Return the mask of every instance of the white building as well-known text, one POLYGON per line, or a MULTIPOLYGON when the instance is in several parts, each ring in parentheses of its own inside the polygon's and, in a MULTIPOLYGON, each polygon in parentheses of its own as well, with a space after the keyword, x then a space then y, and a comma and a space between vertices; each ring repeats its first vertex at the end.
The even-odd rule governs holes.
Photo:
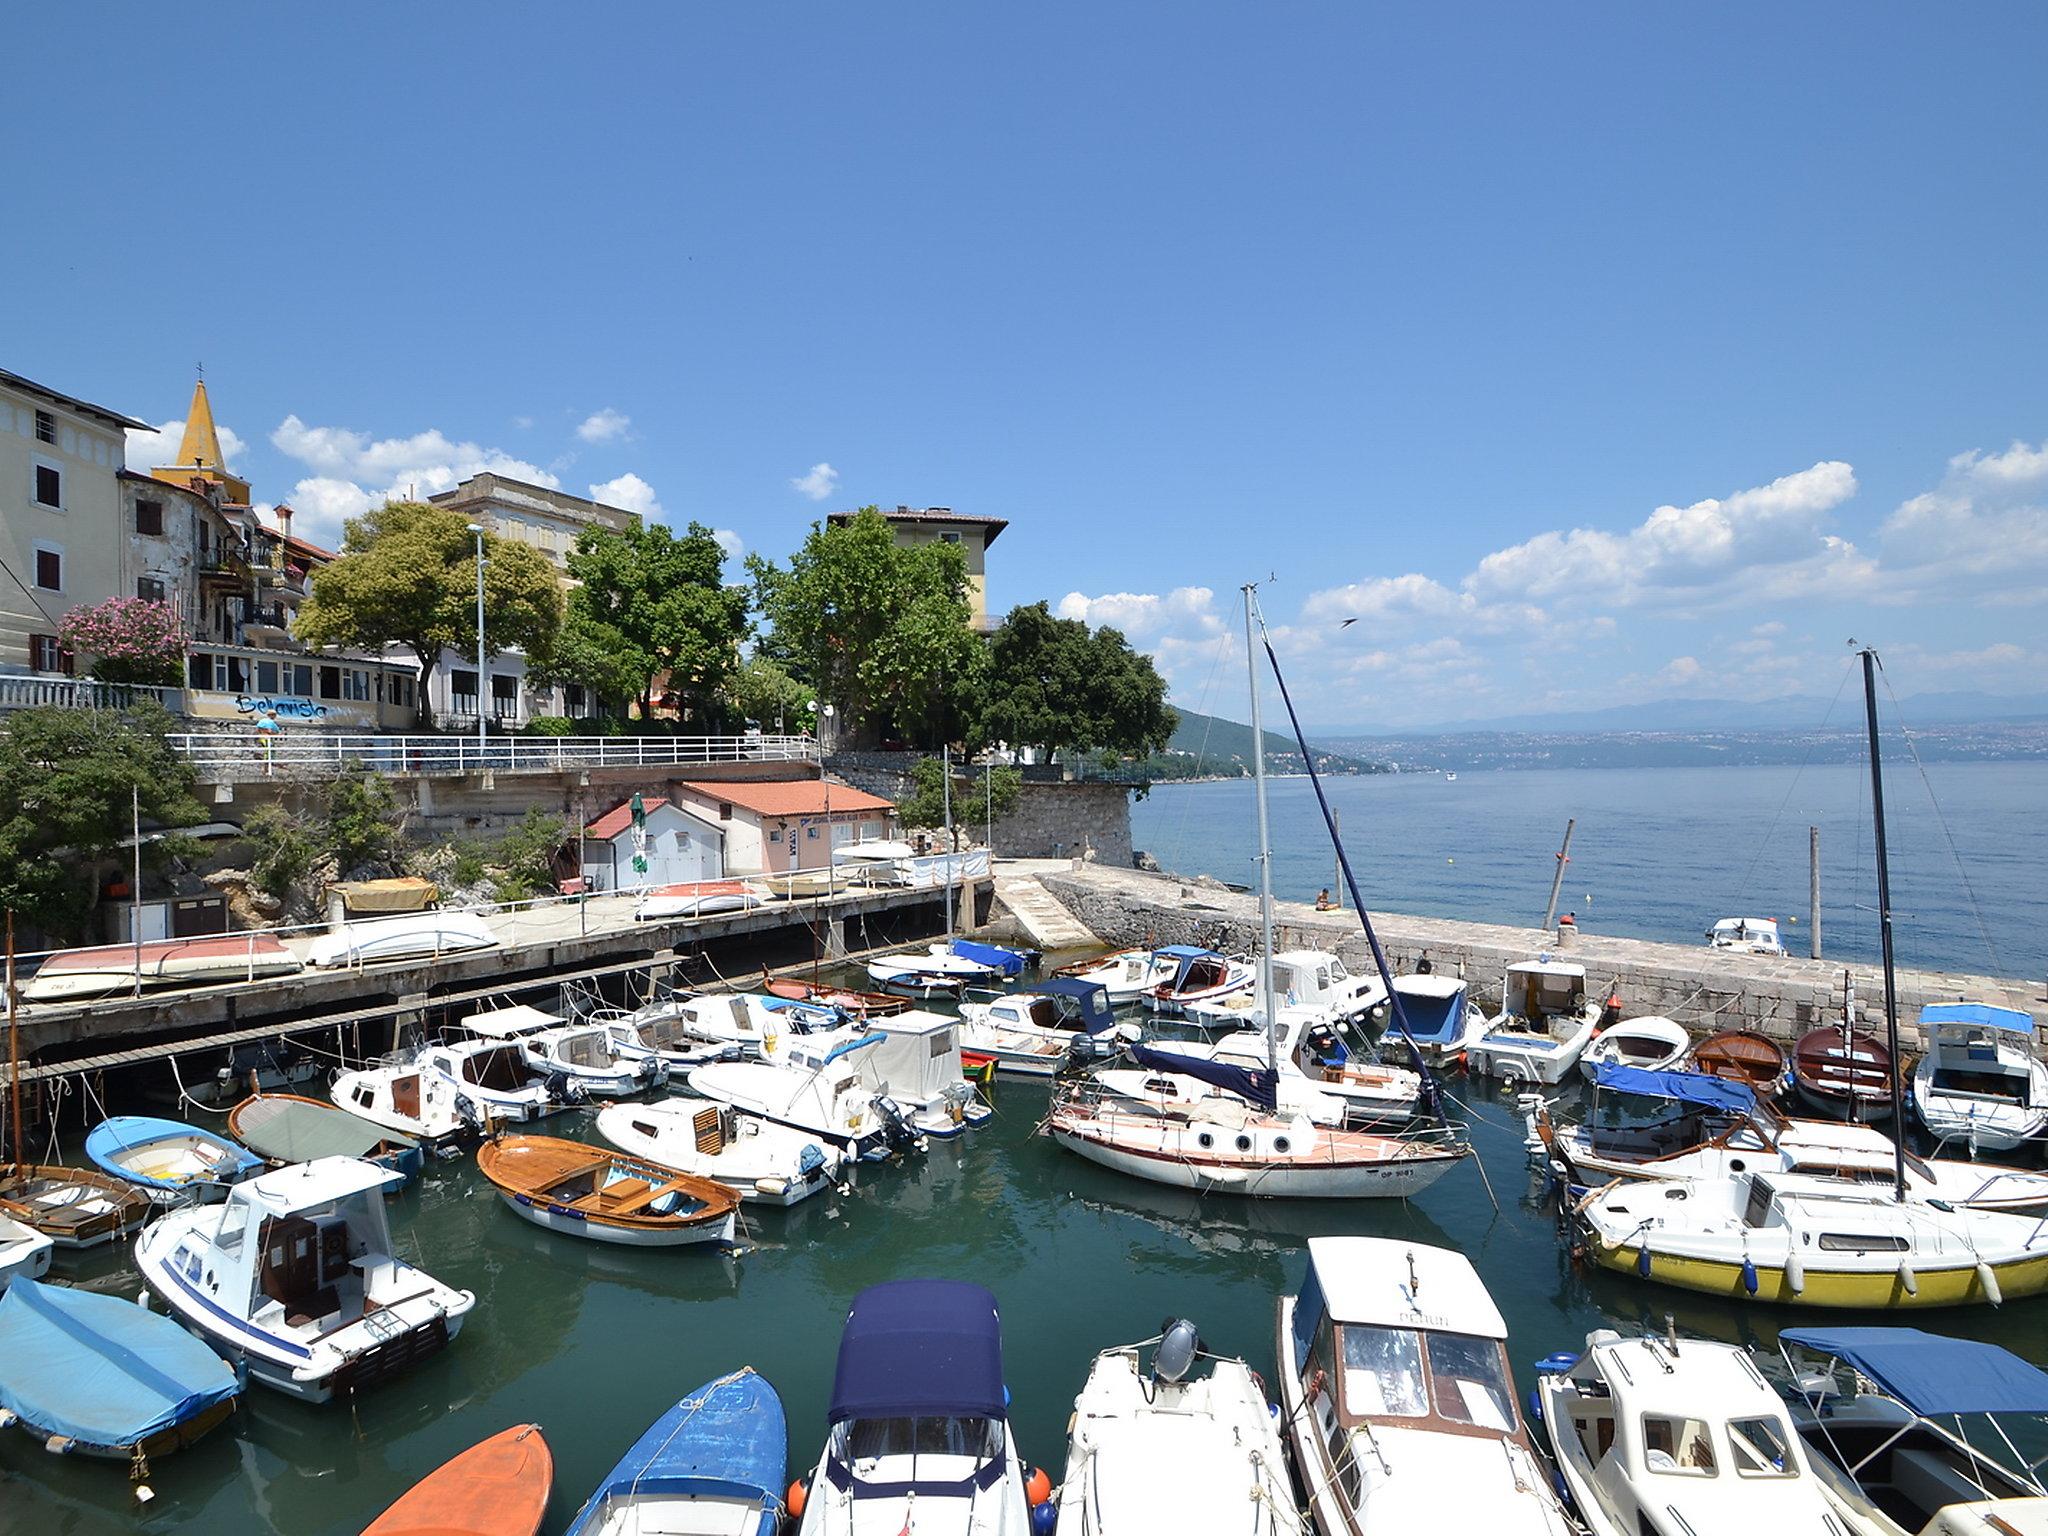
POLYGON ((723 831, 725 868, 731 874, 759 874, 828 867, 832 847, 891 836, 894 813, 893 803, 835 780, 810 779, 789 781, 680 781, 670 785, 676 805, 723 831))
POLYGON ((630 800, 618 804, 586 827, 583 872, 593 890, 612 890, 720 879, 726 874, 725 834, 718 825, 669 802, 665 797, 643 795, 644 832, 635 833, 630 800), (645 861, 645 869, 634 866, 636 857, 645 861))

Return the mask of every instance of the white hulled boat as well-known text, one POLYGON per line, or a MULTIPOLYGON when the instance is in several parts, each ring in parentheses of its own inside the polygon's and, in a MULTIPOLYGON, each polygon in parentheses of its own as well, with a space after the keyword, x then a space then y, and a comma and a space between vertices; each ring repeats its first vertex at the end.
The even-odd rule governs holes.
POLYGON ((1141 1002, 1153 1011, 1168 1015, 1183 1015, 1192 1005, 1216 1003, 1237 994, 1250 994, 1255 982, 1254 968, 1247 960, 1188 945, 1168 945, 1153 951, 1153 957, 1160 969, 1160 978, 1141 993, 1141 1002))
POLYGON ((266 1385, 313 1403, 356 1392, 431 1356, 453 1339, 476 1300, 393 1256, 382 1192, 402 1182, 398 1174, 353 1158, 323 1158, 263 1174, 233 1187, 224 1203, 173 1210, 158 1218, 136 1242, 135 1261, 145 1281, 183 1323, 266 1385))
POLYGON ((48 1271, 55 1247, 52 1239, 31 1227, 4 1214, 0 1214, 0 1292, 14 1279, 37 1280, 48 1271))
POLYGON ((804 1041, 791 1046, 776 1062, 722 1062, 691 1069, 687 1082, 695 1093, 778 1124, 820 1137, 857 1160, 884 1160, 916 1137, 906 1124, 889 1120, 864 1082, 854 1057, 881 1044, 876 1037, 822 1042, 804 1041))
POLYGON ((1503 980, 1503 1010, 1489 1021, 1486 1030, 1466 1050, 1469 1071, 1498 1078, 1507 1083, 1528 1082, 1555 1084, 1571 1072, 1594 1038, 1602 1003, 1586 996, 1585 967, 1547 954, 1536 959, 1510 964, 1503 980))
MULTIPOLYGON (((963 1054, 994 1061, 998 1072, 1023 1076, 1052 1077, 1064 1065, 1108 1054, 1122 1037, 1106 989, 1096 983, 1056 977, 1038 984, 1031 990, 968 999, 960 1005, 960 1048, 963 1054)), ((1135 1038, 1135 1028, 1123 1025, 1122 1030, 1135 1038)))
POLYGON ((1057 976, 1100 985, 1105 988, 1112 1003, 1120 1005, 1135 1002, 1143 992, 1166 977, 1167 968, 1150 949, 1136 948, 1116 952, 1096 959, 1065 966, 1054 972, 1057 976))
POLYGON ((638 1009, 594 1008, 582 1014, 582 1021, 602 1026, 607 1032, 613 1051, 622 1062, 635 1062, 646 1057, 658 1060, 672 1077, 709 1062, 738 1058, 742 1053, 740 1045, 708 1041, 694 1036, 687 1027, 684 1012, 693 997, 689 993, 656 998, 638 1009))
MULTIPOLYGON (((1482 1009, 1470 998, 1464 978, 1452 975, 1432 972, 1395 976, 1393 991, 1399 997, 1409 1036, 1425 1062, 1433 1066, 1451 1066, 1462 1062, 1468 1048, 1484 1034, 1489 1020, 1482 1009)), ((1383 1036, 1383 1043, 1389 1051, 1401 1044, 1395 1035, 1383 1036)))
POLYGON ((946 1140, 986 1123, 993 1113, 964 1078, 958 1020, 924 1010, 910 1009, 898 1014, 863 1020, 827 1033, 778 1037, 766 1058, 771 1064, 812 1062, 839 1044, 869 1042, 872 1048, 860 1050, 851 1058, 862 1084, 869 1090, 885 1119, 899 1115, 917 1134, 946 1140))
POLYGON ((1324 1536, 1355 1536, 1355 1532, 1485 1532, 1489 1536, 1571 1536, 1575 1529, 1521 1423, 1505 1347, 1506 1323, 1469 1261, 1457 1252, 1424 1244, 1364 1237, 1310 1238, 1307 1272, 1299 1293, 1279 1299, 1277 1329, 1281 1415, 1317 1530, 1324 1536))
POLYGON ((1691 1037, 1685 1026, 1662 1016, 1644 1016, 1620 1021, 1600 1031, 1579 1060, 1579 1070, 1589 1082, 1603 1065, 1621 1065, 1656 1071, 1676 1069, 1690 1051, 1691 1037))
POLYGON ((346 923, 309 941, 304 962, 318 969, 431 958, 497 947, 500 942, 479 913, 454 908, 346 923))
POLYGON ((1973 1154, 1979 1149, 2004 1151, 2041 1136, 2048 1127, 2048 1067, 2036 1056, 2033 1016, 2021 1010, 1971 1002, 1924 1006, 1920 1021, 1927 1046, 1913 1077, 1914 1106, 1923 1124, 1939 1143, 1959 1143, 1973 1154))
POLYGON ((769 894, 743 881, 703 881, 670 884, 654 887, 644 893, 635 908, 634 919, 641 921, 688 919, 749 910, 766 905, 771 898, 769 894))
POLYGON ((20 988, 21 999, 28 1003, 74 1002, 129 992, 138 984, 148 988, 213 986, 295 973, 303 968, 302 962, 272 935, 254 933, 213 935, 61 951, 47 959, 20 988))
POLYGON ((715 1179, 749 1202, 788 1207, 835 1184, 846 1166, 847 1153, 818 1137, 706 1099, 671 1098, 657 1103, 607 1106, 596 1115, 597 1130, 609 1142, 627 1152, 699 1176, 715 1179))
MULTIPOLYGON (((1281 950, 1272 957, 1274 991, 1285 1009, 1297 1009, 1331 1023, 1361 1024, 1386 1015, 1386 989, 1377 977, 1351 974, 1340 956, 1323 950, 1281 950)), ((1242 1027, 1257 1012, 1257 1000, 1251 992, 1236 992, 1220 998, 1186 1004, 1184 1011, 1188 1021, 1200 1027, 1242 1027)))
POLYGON ((1785 953, 1777 921, 1773 919, 1751 918, 1724 918, 1717 921, 1705 934, 1709 947, 1714 949, 1782 957, 1785 953))
POLYGON ((515 1005, 472 1013, 461 1022, 464 1029, 482 1040, 516 1043, 531 1071, 555 1097, 566 1097, 570 1086, 591 1097, 621 1097, 641 1092, 666 1082, 668 1071, 658 1056, 642 1053, 628 1058, 614 1047, 607 1027, 593 1020, 570 1025, 562 1016, 524 1005, 515 1005))
MULTIPOLYGON (((1278 1049, 1278 1099, 1281 1107, 1297 1107, 1322 1123, 1399 1123, 1423 1113, 1423 1081, 1419 1072, 1376 1059, 1377 1051, 1344 1022, 1331 1019, 1320 1007, 1281 1007, 1274 1041, 1269 1040, 1262 1021, 1208 1043, 1196 1041, 1154 1041, 1155 1051, 1196 1056, 1244 1067, 1272 1066, 1278 1049), (1330 1116, 1325 1106, 1334 1101, 1342 1113, 1330 1116)), ((1394 1036, 1387 1039, 1393 1051, 1402 1051, 1394 1036)))

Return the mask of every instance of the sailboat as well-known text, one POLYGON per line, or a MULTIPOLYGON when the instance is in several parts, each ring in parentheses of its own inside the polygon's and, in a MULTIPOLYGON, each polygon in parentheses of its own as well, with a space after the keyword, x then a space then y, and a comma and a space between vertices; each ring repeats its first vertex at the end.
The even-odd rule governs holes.
MULTIPOLYGON (((1132 1047, 1138 1069, 1112 1068, 1079 1078, 1055 1097, 1043 1129, 1058 1144, 1103 1166, 1156 1182, 1189 1188, 1288 1198, 1406 1197, 1433 1183, 1471 1151, 1449 1128, 1393 1134, 1333 1127, 1297 1096, 1283 1101, 1279 1020, 1272 974, 1274 925, 1264 755, 1254 754, 1260 861, 1261 948, 1255 978, 1265 1030, 1264 1059, 1254 1065, 1145 1045, 1132 1047)), ((1253 740, 1263 741, 1257 654, 1253 642, 1254 588, 1244 588, 1253 740)), ((1373 948, 1389 993, 1392 982, 1375 938, 1373 948)), ((1308 1087, 1297 1067, 1292 1084, 1308 1087)))

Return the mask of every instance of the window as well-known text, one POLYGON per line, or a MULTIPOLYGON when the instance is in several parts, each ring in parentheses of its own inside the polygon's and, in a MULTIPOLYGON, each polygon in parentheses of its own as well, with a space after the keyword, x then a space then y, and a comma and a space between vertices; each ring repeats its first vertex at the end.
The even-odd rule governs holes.
POLYGON ((279 684, 279 665, 274 661, 264 661, 260 660, 256 663, 257 691, 267 696, 276 694, 279 684))
POLYGON ((136 533, 147 535, 163 535, 163 503, 155 500, 138 500, 136 504, 136 533))
POLYGON ((1823 1251, 1842 1252, 1906 1252, 1910 1246, 1908 1238, 1902 1235, 1888 1234, 1822 1233, 1817 1246, 1823 1251))
POLYGON ((1739 1477, 1795 1478, 1800 1474, 1783 1422, 1774 1416, 1765 1416, 1730 1420, 1728 1427, 1732 1461, 1739 1477))
POLYGON ((778 845, 782 843, 783 839, 783 832, 779 829, 771 829, 768 834, 768 842, 773 845, 778 845))
POLYGON ((1711 1478, 1718 1471, 1709 1427, 1699 1419, 1646 1415, 1642 1419, 1645 1464, 1653 1472, 1711 1478))
POLYGON ((71 656, 62 649, 56 636, 50 635, 30 635, 29 640, 30 667, 35 671, 69 673, 71 669, 71 656))
POLYGON ((718 815, 720 820, 732 820, 732 804, 721 802, 718 807, 718 815))
POLYGON ((212 686, 212 658, 202 653, 194 652, 188 659, 188 683, 191 688, 201 690, 210 690, 212 686))
POLYGON ((341 669, 335 666, 329 665, 320 667, 319 686, 319 696, 324 699, 337 699, 341 697, 341 669))
POLYGON ((35 585, 43 590, 58 591, 63 590, 63 552, 60 548, 38 544, 35 548, 35 585))
POLYGON ((1494 1340, 1472 1336, 1433 1332, 1426 1335, 1430 1372, 1438 1416, 1450 1421, 1511 1433, 1515 1424, 1514 1396, 1502 1366, 1500 1347, 1494 1340))
POLYGON ((56 508, 62 505, 61 489, 62 479, 60 470, 54 466, 38 463, 35 467, 34 493, 35 499, 41 505, 56 508))
POLYGON ((497 674, 492 677, 492 705, 494 715, 501 719, 516 718, 518 712, 519 678, 513 675, 497 674))
POLYGON ((1413 1330, 1347 1325, 1341 1333, 1344 1401, 1351 1412, 1360 1416, 1423 1417, 1428 1411, 1423 1379, 1420 1341, 1413 1330))
POLYGON ((367 702, 370 695, 369 674, 359 669, 346 669, 343 674, 343 683, 344 697, 350 701, 367 702))
POLYGON ((311 698, 313 693, 313 672, 310 664, 298 664, 289 668, 290 678, 290 691, 294 696, 311 698))
POLYGON ((35 434, 36 440, 54 445, 57 441, 55 420, 52 412, 37 409, 34 414, 35 434))
POLYGON ((137 583, 137 598, 144 601, 160 603, 165 600, 165 586, 162 578, 152 577, 140 577, 137 583))
POLYGON ((942 531, 938 536, 940 541, 956 545, 961 543, 961 534, 953 531, 942 531))

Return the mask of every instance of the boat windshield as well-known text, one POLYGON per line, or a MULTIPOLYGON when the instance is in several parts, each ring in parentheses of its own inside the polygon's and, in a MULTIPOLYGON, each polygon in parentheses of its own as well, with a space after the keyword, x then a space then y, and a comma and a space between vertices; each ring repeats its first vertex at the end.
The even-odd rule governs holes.
POLYGON ((1004 1449, 1002 1421, 985 1417, 922 1416, 852 1419, 834 1429, 833 1446, 837 1459, 854 1466, 891 1457, 943 1456, 969 1458, 977 1464, 1002 1457, 1004 1449))
POLYGON ((1426 1335, 1430 1373, 1438 1415, 1448 1421, 1511 1433, 1515 1422, 1512 1390, 1503 1367, 1501 1349, 1495 1340, 1466 1335, 1433 1332, 1426 1335))
POLYGON ((1344 1403, 1353 1414, 1364 1417, 1422 1417, 1428 1413, 1419 1337, 1413 1330, 1347 1324, 1342 1330, 1344 1403))
POLYGON ((1445 1423, 1511 1433, 1517 1424, 1513 1396, 1500 1346, 1496 1340, 1463 1334, 1347 1324, 1342 1328, 1343 1392, 1346 1412, 1361 1418, 1423 1418, 1433 1413, 1445 1423))

